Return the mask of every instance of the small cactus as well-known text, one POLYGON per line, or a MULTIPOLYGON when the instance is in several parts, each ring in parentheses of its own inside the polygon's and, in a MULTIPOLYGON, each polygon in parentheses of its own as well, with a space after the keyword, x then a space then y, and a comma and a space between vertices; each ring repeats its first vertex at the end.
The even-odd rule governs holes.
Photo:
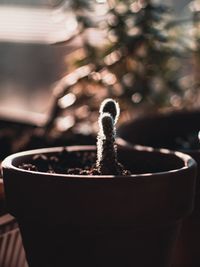
POLYGON ((99 121, 99 132, 97 138, 97 156, 96 167, 98 171, 101 175, 123 175, 123 170, 122 166, 119 162, 118 164, 117 153, 117 146, 115 142, 116 132, 115 125, 118 119, 120 111, 118 103, 116 102, 112 99, 107 99, 102 102, 99 112, 100 112, 99 121))
POLYGON ((100 111, 99 109, 100 114, 102 114, 106 112, 111 113, 109 114, 113 117, 114 123, 116 123, 120 114, 120 110, 119 105, 117 102, 110 98, 106 98, 108 99, 105 99, 102 103, 100 107, 100 111))

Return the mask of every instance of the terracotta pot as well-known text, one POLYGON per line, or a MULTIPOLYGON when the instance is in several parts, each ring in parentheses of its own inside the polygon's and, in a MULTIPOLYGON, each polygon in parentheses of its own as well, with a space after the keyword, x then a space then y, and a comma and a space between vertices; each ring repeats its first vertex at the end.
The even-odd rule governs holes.
MULTIPOLYGON (((179 153, 171 153, 167 151, 151 151, 141 148, 134 149, 130 147, 119 149, 119 157, 122 164, 136 174, 128 176, 91 176, 52 174, 24 170, 17 168, 20 164, 29 162, 33 155, 41 153, 51 155, 57 155, 63 148, 41 149, 18 153, 10 156, 3 161, 3 176, 8 208, 11 214, 16 217, 20 227, 28 261, 30 267, 54 267, 63 266, 78 267, 83 266, 96 267, 133 266, 142 267, 146 266, 163 267, 170 267, 170 262, 180 225, 183 219, 192 212, 194 199, 196 162, 189 156, 179 153)), ((68 152, 73 154, 78 151, 81 155, 85 152, 96 153, 96 148, 92 146, 67 147, 68 152)))
POLYGON ((28 267, 26 260, 19 229, 18 225, 15 218, 5 212, 4 197, 4 192, 3 181, 0 177, 0 266, 3 267, 28 267))
MULTIPOLYGON (((123 125, 118 131, 119 136, 126 141, 132 144, 138 144, 146 146, 150 146, 155 148, 163 147, 171 149, 176 149, 175 139, 178 137, 183 137, 190 133, 194 133, 200 131, 200 111, 181 111, 161 115, 159 114, 150 117, 148 116, 142 117, 123 125)), ((199 251, 200 243, 200 171, 200 149, 180 149, 180 151, 188 154, 196 160, 198 168, 195 203, 195 208, 192 214, 188 219, 184 221, 178 240, 174 256, 173 265, 174 267, 181 266, 186 266, 195 267, 200 266, 200 255, 199 251)))

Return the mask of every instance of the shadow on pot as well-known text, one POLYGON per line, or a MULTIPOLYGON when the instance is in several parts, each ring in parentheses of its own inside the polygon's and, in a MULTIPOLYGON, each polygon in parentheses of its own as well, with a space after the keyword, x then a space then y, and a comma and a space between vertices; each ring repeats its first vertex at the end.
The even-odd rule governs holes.
MULTIPOLYGON (((182 220, 192 212, 194 199, 196 162, 189 156, 179 153, 172 153, 166 150, 162 151, 150 151, 144 148, 120 148, 118 152, 119 159, 124 166, 131 171, 132 175, 123 176, 99 175, 70 175, 32 171, 18 168, 23 164, 29 164, 34 155, 44 155, 48 157, 56 156, 64 149, 60 148, 42 149, 18 153, 8 157, 3 163, 3 177, 5 185, 5 190, 9 212, 16 217, 20 227, 27 257, 30 267, 54 267, 63 266, 78 267, 82 266, 95 267, 133 266, 142 267, 146 266, 163 267, 169 267, 177 236, 182 220)), ((65 148, 70 157, 85 158, 85 153, 90 156, 96 154, 96 146, 77 146, 65 148)), ((96 158, 91 159, 91 167, 96 158)))
MULTIPOLYGON (((180 111, 166 114, 158 114, 154 116, 146 116, 142 117, 123 125, 118 131, 119 136, 126 142, 133 145, 138 144, 144 146, 148 146, 156 148, 166 148, 174 150, 178 150, 188 154, 194 158, 197 163, 198 167, 197 183, 196 187, 195 208, 192 214, 188 219, 184 220, 178 240, 174 256, 173 265, 174 267, 183 266, 195 267, 200 266, 200 255, 199 251, 200 243, 200 169, 200 147, 198 137, 198 133, 200 129, 200 111, 180 111)), ((123 143, 122 139, 120 142, 123 143)))

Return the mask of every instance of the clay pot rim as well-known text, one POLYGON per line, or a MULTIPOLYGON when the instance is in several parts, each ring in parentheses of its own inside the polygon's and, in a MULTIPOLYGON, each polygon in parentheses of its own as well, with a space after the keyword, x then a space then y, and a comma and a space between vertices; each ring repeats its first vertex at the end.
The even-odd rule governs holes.
POLYGON ((192 167, 196 166, 196 162, 190 155, 177 151, 172 151, 168 149, 160 148, 162 149, 155 149, 155 148, 138 145, 132 146, 124 145, 126 146, 120 146, 121 149, 132 151, 151 152, 155 152, 163 154, 174 155, 183 161, 184 165, 183 167, 171 170, 160 172, 136 174, 132 174, 127 176, 107 175, 79 175, 71 174, 49 173, 34 171, 32 171, 21 169, 15 166, 12 162, 17 158, 19 158, 42 153, 46 154, 51 153, 56 153, 60 152, 65 148, 68 152, 77 151, 95 151, 97 146, 85 145, 79 145, 77 146, 54 147, 48 148, 44 148, 24 151, 13 154, 5 158, 2 163, 2 168, 11 169, 21 173, 28 173, 36 175, 49 176, 56 177, 60 176, 61 177, 82 179, 86 180, 87 179, 101 179, 126 178, 130 177, 134 178, 141 177, 147 178, 153 176, 159 177, 161 175, 165 175, 170 173, 183 172, 192 167))

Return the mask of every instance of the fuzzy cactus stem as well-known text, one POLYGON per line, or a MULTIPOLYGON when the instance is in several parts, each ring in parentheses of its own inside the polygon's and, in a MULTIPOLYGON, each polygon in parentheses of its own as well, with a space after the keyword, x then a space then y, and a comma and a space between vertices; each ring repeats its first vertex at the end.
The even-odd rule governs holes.
POLYGON ((115 124, 118 118, 119 114, 119 106, 114 100, 110 99, 105 99, 107 100, 104 100, 100 108, 99 125, 99 131, 97 139, 97 156, 96 167, 98 171, 101 175, 123 175, 123 171, 122 166, 118 161, 117 156, 117 146, 115 142, 116 133, 115 124))
POLYGON ((120 112, 119 104, 117 102, 110 98, 106 98, 108 99, 105 99, 102 103, 100 107, 100 111, 99 109, 100 114, 106 113, 106 112, 110 113, 113 118, 115 124, 117 122, 120 112))

